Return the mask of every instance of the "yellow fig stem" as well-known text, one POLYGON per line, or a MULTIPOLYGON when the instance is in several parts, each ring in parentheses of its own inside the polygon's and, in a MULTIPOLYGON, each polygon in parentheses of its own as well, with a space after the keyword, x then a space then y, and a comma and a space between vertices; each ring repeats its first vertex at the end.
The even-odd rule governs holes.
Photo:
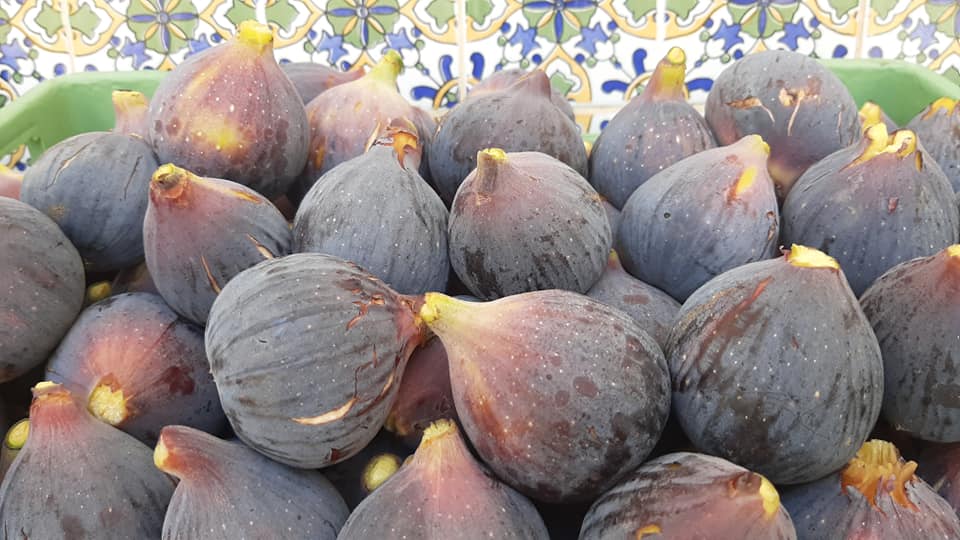
POLYGON ((154 192, 167 199, 178 199, 184 192, 186 187, 189 183, 199 179, 196 175, 186 170, 171 164, 164 164, 157 169, 152 176, 151 181, 151 192, 154 192))
POLYGON ((766 478, 761 475, 761 484, 758 493, 761 498, 765 516, 769 519, 776 515, 780 507, 780 497, 774 485, 766 478))
POLYGON ((892 443, 879 440, 870 440, 863 445, 841 474, 841 484, 844 489, 851 488, 858 490, 872 506, 877 506, 877 497, 885 490, 897 505, 915 510, 915 506, 909 499, 906 492, 906 484, 916 480, 915 473, 918 463, 911 461, 907 462, 902 459, 898 450, 892 443))
POLYGON ((420 309, 419 315, 422 322, 432 329, 441 326, 445 326, 450 324, 461 318, 465 312, 475 307, 476 303, 459 300, 441 293, 429 292, 423 296, 423 304, 420 309))
POLYGON ((160 471, 169 472, 167 467, 170 454, 162 436, 161 436, 155 448, 153 456, 155 465, 160 471))
POLYGON ((363 487, 367 492, 371 492, 379 487, 398 471, 402 463, 399 457, 393 454, 387 453, 375 455, 368 463, 363 470, 361 477, 361 482, 363 487))
POLYGON ((917 138, 913 131, 905 129, 895 131, 892 135, 888 133, 886 126, 882 121, 869 127, 864 134, 867 143, 861 155, 854 160, 851 165, 862 164, 883 154, 894 154, 902 158, 906 157, 915 153, 917 149, 917 138))
POLYGON ((686 65, 686 55, 680 47, 672 47, 664 58, 659 62, 646 87, 643 94, 643 99, 650 101, 670 101, 677 100, 682 101, 686 99, 687 93, 685 82, 686 65))
POLYGON ((864 133, 872 126, 883 122, 881 108, 875 103, 867 100, 859 111, 859 116, 861 121, 862 131, 864 133))
POLYGON ((87 287, 85 295, 84 305, 91 305, 110 296, 112 291, 112 287, 110 281, 100 281, 87 287))
POLYGON ((816 249, 797 244, 793 244, 786 256, 786 260, 793 266, 804 268, 824 268, 836 270, 840 269, 838 262, 832 257, 816 249))
POLYGON ((17 450, 23 447, 29 434, 29 428, 30 426, 29 419, 22 419, 13 425, 8 431, 4 440, 4 443, 6 447, 13 450, 17 450))
POLYGON ((366 76, 373 80, 388 83, 395 86, 398 77, 403 68, 402 57, 397 51, 391 49, 386 52, 378 63, 370 70, 366 76))
POLYGON ((272 29, 268 25, 252 20, 247 20, 240 23, 238 27, 237 38, 238 41, 252 47, 259 53, 272 49, 274 37, 272 29))
POLYGON ((948 257, 960 259, 960 244, 956 244, 948 247, 945 250, 948 257))

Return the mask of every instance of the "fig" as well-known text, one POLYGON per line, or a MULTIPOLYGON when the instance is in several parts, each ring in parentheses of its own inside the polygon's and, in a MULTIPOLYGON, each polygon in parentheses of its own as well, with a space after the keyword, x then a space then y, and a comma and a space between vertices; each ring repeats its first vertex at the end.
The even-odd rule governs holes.
POLYGON ((589 178, 592 185, 617 208, 622 208, 636 188, 667 167, 688 157, 716 146, 712 132, 701 114, 686 101, 685 70, 686 57, 682 49, 674 46, 659 63, 644 91, 632 99, 611 119, 594 144, 590 154, 589 178))
POLYGON ((781 504, 777 489, 764 477, 720 458, 696 453, 680 452, 665 455, 646 463, 597 500, 586 515, 580 533, 580 540, 615 538, 752 539, 796 539, 796 532, 788 514, 781 504))
POLYGON ((4 291, 0 298, 0 382, 12 380, 44 362, 68 330, 81 309, 85 292, 84 269, 80 255, 56 224, 41 212, 15 199, 0 197, 0 290, 4 291))
POLYGON ((960 114, 955 114, 957 110, 957 100, 945 97, 936 100, 911 120, 906 127, 917 135, 923 147, 937 163, 951 183, 954 192, 960 192, 960 114))
POLYGON ((451 210, 448 230, 450 262, 456 273, 473 295, 483 299, 493 299, 517 293, 554 288, 584 293, 599 279, 612 243, 611 231, 600 197, 581 175, 561 161, 539 152, 506 153, 500 149, 493 148, 480 151, 477 157, 478 168, 468 176, 458 191, 451 210))
POLYGON ((916 136, 910 130, 901 130, 888 135, 884 124, 869 127, 860 143, 832 154, 811 167, 800 177, 784 203, 782 213, 782 242, 816 246, 838 260, 855 294, 860 296, 876 278, 897 264, 918 257, 929 256, 958 241, 960 219, 949 182, 936 164, 918 143, 916 136))
POLYGON ((154 452, 154 462, 157 468, 179 479, 164 520, 162 538, 166 540, 199 538, 231 540, 239 538, 299 539, 303 538, 335 540, 349 513, 345 502, 330 482, 319 472, 292 469, 271 460, 237 442, 229 442, 187 426, 169 425, 162 430, 154 452))
POLYGON ((437 195, 417 172, 421 152, 415 128, 390 126, 384 131, 366 153, 345 162, 324 174, 306 195, 299 208, 293 224, 293 251, 298 252, 314 252, 330 254, 353 261, 381 279, 396 291, 405 294, 421 294, 428 291, 445 290, 450 267, 447 246, 447 209, 437 195))
POLYGON ((644 460, 659 438, 668 416, 670 400, 668 370, 659 346, 628 314, 577 293, 555 289, 514 295, 491 302, 466 302, 437 293, 425 294, 419 318, 440 338, 447 352, 455 407, 464 430, 482 459, 508 484, 534 499, 552 503, 587 501, 601 494, 644 460))
POLYGON ((451 110, 442 118, 433 142, 433 148, 428 157, 430 170, 436 189, 445 202, 452 202, 460 185, 478 165, 478 151, 495 146, 509 152, 535 151, 549 155, 568 165, 583 177, 587 176, 588 171, 586 150, 576 123, 552 103, 550 81, 542 70, 535 70, 508 87, 471 98, 451 110))
POLYGON ((918 470, 919 476, 929 483, 952 507, 956 511, 960 514, 960 443, 953 443, 949 444, 928 444, 921 453, 918 470))
POLYGON ((29 434, 29 419, 22 419, 9 428, 3 440, 3 444, 0 448, 0 482, 2 480, 13 461, 23 447, 29 434))
POLYGON ((351 510, 391 476, 397 472, 404 461, 412 452, 407 445, 386 431, 382 429, 362 450, 353 456, 323 470, 324 474, 338 490, 351 510))
POLYGON ((727 68, 716 78, 705 104, 705 117, 720 145, 729 145, 749 134, 759 134, 771 147, 768 168, 777 188, 778 197, 781 201, 787 196, 793 184, 808 167, 830 154, 856 142, 860 129, 856 103, 840 79, 815 59, 799 53, 783 50, 769 50, 745 56, 727 68))
POLYGON ((674 411, 685 433, 700 451, 720 457, 762 474, 778 485, 808 482, 835 471, 851 459, 868 436, 879 415, 883 392, 883 366, 877 341, 836 260, 815 249, 795 244, 783 257, 747 264, 721 274, 696 291, 682 306, 666 349, 672 378, 674 411))
POLYGON ((915 475, 917 462, 903 460, 895 446, 886 441, 872 440, 863 445, 843 470, 819 480, 783 491, 783 503, 793 518, 799 540, 814 539, 839 539, 886 538, 902 540, 960 539, 960 521, 952 508, 927 484, 915 475))
POLYGON ((758 136, 752 134, 729 146, 704 151, 681 161, 655 175, 637 189, 623 208, 617 246, 625 268, 638 279, 662 290, 681 302, 709 280, 735 267, 776 256, 779 228, 778 206, 774 186, 767 172, 768 145, 758 136))
POLYGON ((135 136, 146 139, 147 135, 147 116, 149 105, 149 100, 142 92, 126 90, 116 90, 111 93, 115 116, 115 123, 113 132, 135 136))
POLYGON ((15 199, 20 199, 20 192, 23 180, 23 175, 12 170, 4 165, 0 165, 0 197, 5 197, 15 199))
MULTIPOLYGON (((509 68, 499 70, 486 77, 480 81, 469 90, 468 97, 474 97, 488 93, 499 91, 509 87, 522 78, 530 73, 521 68, 509 68)), ((575 114, 572 106, 565 96, 558 92, 551 86, 550 98, 554 105, 568 116, 571 120, 575 120, 575 114)))
POLYGON ((47 367, 47 379, 64 385, 79 399, 85 401, 90 412, 100 419, 126 432, 149 445, 154 444, 161 428, 169 424, 183 424, 214 433, 219 432, 226 423, 205 355, 203 330, 181 318, 168 307, 159 296, 147 293, 128 293, 110 297, 91 306, 83 311, 51 357, 47 367))
POLYGON ((401 381, 396 400, 386 420, 384 427, 414 447, 418 445, 424 430, 436 420, 457 418, 452 392, 446 351, 440 339, 434 337, 411 355, 401 381))
POLYGON ((278 209, 267 199, 251 189, 225 179, 204 178, 168 163, 157 169, 150 182, 149 204, 142 228, 146 266, 159 293, 177 313, 198 324, 205 324, 212 304, 224 285, 239 272, 261 261, 288 254, 292 240, 289 225, 278 209))
POLYGON ((274 36, 269 26, 252 21, 244 21, 239 24, 236 36, 220 45, 205 50, 188 58, 160 83, 151 101, 148 114, 148 136, 161 163, 174 163, 201 176, 227 179, 245 185, 269 198, 284 194, 303 168, 307 158, 309 138, 309 128, 302 101, 294 85, 275 61, 273 51, 274 36))
POLYGON ((896 266, 878 278, 861 298, 861 305, 874 330, 880 345, 884 364, 884 397, 882 415, 892 425, 916 438, 940 442, 960 442, 960 347, 957 340, 960 335, 960 243, 949 247, 933 256, 919 258, 896 266))
POLYGON ((895 131, 899 128, 895 122, 875 103, 871 101, 866 101, 861 108, 858 113, 861 124, 861 131, 865 132, 872 126, 879 123, 883 123, 889 132, 895 131))
POLYGON ((35 387, 30 413, 29 435, 0 485, 0 530, 6 538, 67 539, 90 538, 159 538, 166 508, 174 487, 170 479, 152 466, 150 449, 132 437, 93 418, 68 390, 54 383, 41 383, 35 387))
POLYGON ((608 201, 604 198, 603 204, 610 226, 612 234, 612 242, 615 246, 617 242, 617 237, 616 235, 622 218, 620 210, 615 207, 608 201))
POLYGON ((339 536, 340 540, 425 538, 430 539, 549 539, 544 522, 530 501, 492 476, 476 462, 463 442, 453 421, 439 420, 425 430, 421 443, 409 462, 366 498, 351 514, 339 536))
POLYGON ((281 63, 280 67, 293 84, 305 105, 317 96, 330 88, 356 80, 364 75, 363 69, 359 69, 343 72, 328 66, 306 62, 281 63))
POLYGON ((238 274, 228 283, 214 303, 206 330, 206 351, 224 410, 237 436, 254 449, 282 463, 301 468, 321 468, 353 456, 371 440, 383 424, 393 404, 405 365, 414 348, 422 343, 422 330, 407 298, 399 296, 373 275, 342 259, 324 254, 304 253, 268 260, 238 274))

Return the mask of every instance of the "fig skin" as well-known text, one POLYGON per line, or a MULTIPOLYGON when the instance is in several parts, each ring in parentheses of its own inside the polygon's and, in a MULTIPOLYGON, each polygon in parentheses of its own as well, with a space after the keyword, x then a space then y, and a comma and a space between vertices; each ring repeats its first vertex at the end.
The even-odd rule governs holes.
POLYGON ((655 175, 635 190, 622 210, 617 249, 627 271, 640 280, 662 290, 681 302, 685 301, 694 291, 714 277, 736 267, 776 256, 780 222, 774 185, 767 172, 768 145, 758 136, 748 136, 729 146, 708 150, 685 159, 655 175))
POLYGON ((214 178, 203 178, 168 163, 155 170, 150 184, 149 203, 143 225, 144 252, 148 271, 159 293, 174 310, 187 319, 201 325, 205 324, 211 307, 217 295, 226 283, 241 271, 265 260, 290 253, 292 237, 288 223, 280 212, 268 199, 251 189, 231 181, 214 178))
POLYGON ((499 149, 485 149, 478 153, 478 168, 467 177, 457 194, 451 210, 448 231, 451 266, 473 295, 486 300, 534 290, 563 289, 584 293, 600 278, 612 243, 612 232, 599 195, 577 172, 558 160, 540 152, 506 153, 499 149))
POLYGON ((792 51, 770 50, 746 56, 726 68, 716 79, 705 104, 705 117, 720 145, 729 145, 749 134, 758 134, 771 146, 769 170, 777 188, 778 198, 782 201, 790 191, 793 184, 808 167, 830 154, 855 143, 860 130, 857 107, 850 93, 840 80, 816 60, 792 51))
POLYGON ((0 165, 0 197, 5 197, 19 200, 21 188, 23 180, 23 175, 10 169, 4 165, 0 165))
POLYGON ((773 485, 764 477, 718 457, 686 452, 679 452, 665 455, 647 462, 596 501, 586 516, 580 532, 580 540, 608 538, 679 538, 690 540, 726 539, 746 539, 795 540, 797 536, 789 514, 780 504, 779 495, 773 485))
POLYGON ((415 448, 419 443, 424 430, 433 422, 442 419, 457 419, 450 380, 448 359, 445 348, 439 338, 434 337, 412 354, 405 369, 396 400, 383 427, 415 448))
POLYGON ((154 452, 154 464, 161 470, 179 479, 164 520, 162 538, 166 540, 202 538, 206 540, 248 538, 335 540, 349 513, 346 503, 331 483, 320 472, 292 469, 271 460, 238 442, 229 442, 185 426, 170 425, 163 428, 154 452))
POLYGON ((950 444, 927 444, 920 454, 919 459, 918 475, 922 478, 946 500, 956 512, 960 513, 960 442, 950 444))
POLYGON ((128 293, 110 297, 84 310, 51 357, 47 367, 47 379, 62 384, 87 405, 89 411, 102 420, 128 433, 148 445, 154 444, 162 427, 171 424, 184 424, 217 434, 227 425, 205 355, 203 330, 181 318, 167 306, 159 296, 146 293, 128 293))
POLYGON ((666 348, 673 384, 673 409, 686 435, 700 451, 729 460, 765 476, 778 485, 809 482, 837 470, 850 460, 866 439, 879 416, 883 393, 883 366, 876 337, 835 260, 814 249, 795 245, 780 258, 747 264, 720 275, 696 291, 682 306, 666 348))
POLYGON ((238 437, 254 449, 281 463, 301 468, 321 468, 346 459, 361 450, 379 430, 393 405, 406 362, 413 350, 422 340, 420 324, 407 302, 378 279, 349 262, 329 255, 305 253, 265 261, 244 271, 229 282, 215 301, 206 329, 206 351, 225 413, 238 437))
POLYGON ((52 383, 42 383, 35 387, 30 413, 30 432, 25 444, 11 465, 0 487, 0 530, 5 538, 41 538, 46 540, 86 538, 102 538, 107 530, 110 538, 159 538, 165 511, 174 487, 170 479, 152 466, 150 449, 132 437, 95 419, 65 388, 52 383))
MULTIPOLYGON (((468 97, 474 97, 488 93, 499 91, 509 87, 530 73, 522 68, 509 68, 496 71, 480 81, 469 90, 468 97)), ((551 87, 551 91, 550 98, 554 105, 563 112, 566 116, 575 121, 575 113, 568 99, 551 87)))
POLYGON ((160 83, 150 103, 148 118, 148 137, 161 163, 174 163, 203 177, 223 178, 245 185, 269 198, 283 194, 303 169, 308 153, 309 129, 306 113, 297 90, 274 59, 272 29, 250 20, 239 24, 235 37, 187 59, 160 83))
POLYGON ((339 540, 363 540, 373 538, 386 540, 412 538, 463 540, 488 538, 548 540, 549 536, 543 521, 530 501, 494 477, 476 462, 461 438, 454 422, 441 419, 427 429, 418 449, 402 468, 360 503, 351 515, 340 534, 339 540))
POLYGON ((879 342, 884 362, 884 400, 882 414, 887 421, 898 429, 920 439, 939 442, 960 442, 960 348, 957 344, 957 337, 960 333, 960 245, 954 245, 932 256, 915 259, 896 266, 878 278, 860 299, 862 307, 873 328, 879 342))
POLYGON ((936 100, 911 120, 906 127, 916 134, 924 148, 936 162, 943 172, 951 182, 951 186, 955 192, 960 192, 960 115, 956 106, 956 100, 944 97, 936 100))
POLYGON ((0 197, 0 261, 0 290, 5 291, 0 297, 0 382, 9 381, 42 364, 68 330, 81 309, 85 291, 84 268, 80 255, 64 234, 50 218, 27 204, 14 199, 0 197))
POLYGON ((115 119, 114 133, 119 133, 138 137, 146 140, 147 134, 149 99, 142 93, 137 91, 121 90, 114 90, 112 94, 112 102, 114 107, 115 119))
POLYGON ((359 79, 364 75, 363 70, 357 69, 344 72, 328 66, 308 62, 280 63, 281 68, 293 84, 305 105, 325 91, 333 87, 359 79))
POLYGON ((670 404, 669 379, 666 363, 656 342, 626 313, 570 291, 550 290, 515 295, 486 303, 461 301, 436 293, 426 294, 419 318, 441 339, 448 355, 451 383, 456 409, 463 428, 481 458, 504 481, 531 498, 550 503, 589 501, 616 483, 620 477, 638 466, 654 447, 666 423, 670 404))

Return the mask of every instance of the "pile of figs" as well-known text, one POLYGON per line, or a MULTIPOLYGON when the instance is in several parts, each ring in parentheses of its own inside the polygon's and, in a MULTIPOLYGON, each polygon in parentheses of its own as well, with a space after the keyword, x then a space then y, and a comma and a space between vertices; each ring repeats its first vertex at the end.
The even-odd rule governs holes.
POLYGON ((847 89, 814 59, 772 50, 744 57, 718 76, 702 114, 686 101, 684 52, 674 47, 588 151, 569 106, 542 71, 497 73, 440 118, 413 106, 396 89, 403 58, 390 50, 368 72, 276 63, 270 26, 243 21, 232 39, 191 57, 165 77, 152 98, 128 91, 115 93, 116 129, 78 135, 50 147, 21 175, 0 169, 0 530, 4 539, 693 539, 960 539, 960 174, 960 113, 954 100, 940 98, 900 130, 872 103, 859 110, 847 89))

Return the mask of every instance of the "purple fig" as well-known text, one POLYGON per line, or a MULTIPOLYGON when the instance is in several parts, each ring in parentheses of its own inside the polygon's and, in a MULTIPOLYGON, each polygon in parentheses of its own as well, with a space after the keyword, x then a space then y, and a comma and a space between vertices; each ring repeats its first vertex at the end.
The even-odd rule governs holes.
POLYGON ((951 505, 956 512, 960 513, 960 443, 953 443, 949 444, 927 444, 920 456, 918 474, 951 505))
MULTIPOLYGON (((498 70, 481 80, 469 90, 468 97, 474 97, 488 93, 499 91, 509 87, 525 76, 530 73, 522 68, 511 68, 498 70)), ((572 120, 575 120, 575 113, 569 101, 551 86, 551 93, 550 98, 553 103, 572 120)))
POLYGON ((23 447, 29 434, 29 419, 24 418, 11 426, 4 437, 2 447, 0 447, 0 482, 2 480, 13 461, 23 447))
POLYGON ((957 100, 945 97, 938 99, 915 117, 907 124, 907 128, 913 131, 919 139, 923 147, 937 163, 950 181, 954 192, 960 192, 960 114, 957 107, 957 100))
POLYGON ((308 103, 321 93, 333 87, 350 82, 362 77, 364 73, 362 69, 356 69, 344 72, 329 66, 307 62, 298 62, 294 63, 284 63, 279 66, 294 85, 304 104, 308 103))
POLYGON ((143 93, 137 91, 117 90, 112 92, 112 99, 115 115, 115 123, 113 132, 136 136, 145 139, 147 135, 149 100, 143 93))
POLYGON ((899 127, 877 104, 871 101, 866 101, 859 111, 858 115, 861 123, 861 131, 866 132, 872 126, 879 123, 883 123, 887 128, 888 132, 896 131, 899 127))
POLYGON ((450 379, 447 354, 440 339, 434 338, 413 353, 404 372, 396 400, 385 422, 385 428, 415 447, 419 442, 423 432, 432 422, 442 419, 457 419, 450 379))
POLYGON ((0 165, 0 197, 6 197, 16 199, 20 199, 20 192, 23 180, 23 175, 12 170, 4 165, 0 165))

